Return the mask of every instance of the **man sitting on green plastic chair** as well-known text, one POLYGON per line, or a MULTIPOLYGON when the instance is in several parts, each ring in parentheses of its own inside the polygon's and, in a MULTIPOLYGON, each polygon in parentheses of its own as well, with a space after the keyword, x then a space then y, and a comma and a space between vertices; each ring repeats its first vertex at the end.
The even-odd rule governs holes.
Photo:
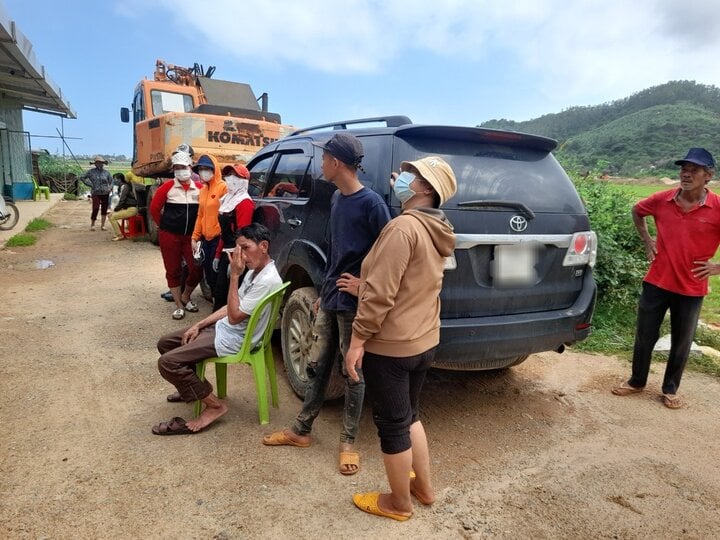
MULTIPOLYGON (((207 380, 200 380, 195 371, 196 364, 208 358, 231 355, 238 352, 243 342, 248 321, 255 307, 263 298, 281 285, 282 281, 268 252, 270 234, 267 228, 260 224, 254 223, 240 229, 235 248, 230 257, 230 285, 226 305, 189 328, 170 333, 160 338, 156 347, 161 354, 157 365, 162 376, 177 388, 177 392, 166 397, 168 401, 189 403, 200 399, 206 405, 199 417, 188 421, 178 417, 153 427, 152 432, 157 435, 192 434, 202 430, 227 412, 227 405, 214 394, 212 386, 207 380), (240 285, 240 278, 247 267, 249 270, 240 285)), ((266 313, 255 328, 254 339, 260 339, 268 323, 270 313, 266 313)))

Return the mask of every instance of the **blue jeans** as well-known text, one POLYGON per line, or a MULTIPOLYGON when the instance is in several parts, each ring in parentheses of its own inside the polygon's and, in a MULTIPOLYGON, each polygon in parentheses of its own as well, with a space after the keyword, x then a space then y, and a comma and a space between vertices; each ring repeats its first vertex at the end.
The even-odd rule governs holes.
POLYGON ((671 345, 662 386, 662 393, 676 394, 689 355, 704 297, 686 296, 668 291, 643 281, 638 310, 636 335, 633 354, 632 375, 628 384, 634 387, 644 387, 647 381, 653 349, 659 337, 659 330, 667 310, 670 309, 671 325, 671 345))
POLYGON ((313 422, 317 417, 324 402, 327 387, 334 368, 341 369, 345 382, 345 399, 341 442, 353 444, 356 437, 363 406, 365 386, 361 370, 357 370, 361 381, 356 382, 349 378, 345 369, 343 358, 349 346, 355 313, 347 311, 328 311, 320 309, 316 317, 313 328, 314 340, 310 353, 309 374, 309 385, 304 400, 303 406, 292 427, 292 431, 298 435, 308 435, 311 431, 313 422), (338 343, 342 355, 337 354, 338 343), (340 366, 337 365, 336 359, 340 359, 340 366))

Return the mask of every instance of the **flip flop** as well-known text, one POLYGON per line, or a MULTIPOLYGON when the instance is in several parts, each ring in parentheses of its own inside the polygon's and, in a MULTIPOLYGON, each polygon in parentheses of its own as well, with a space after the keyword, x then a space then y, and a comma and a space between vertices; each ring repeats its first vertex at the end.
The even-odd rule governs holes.
POLYGON ((311 444, 310 442, 304 443, 298 442, 293 440, 286 436, 283 431, 278 431, 265 436, 264 436, 262 441, 264 445, 271 446, 293 446, 303 448, 308 448, 311 444))
MULTIPOLYGON (((410 486, 410 491, 413 496, 422 504, 428 506, 432 505, 435 501, 429 501, 418 494, 413 488, 413 484, 411 481, 410 486)), ((416 478, 416 473, 411 470, 409 475, 411 480, 416 478)))
POLYGON ((186 311, 194 313, 199 311, 198 307, 193 301, 189 300, 185 306, 186 311))
POLYGON ((166 398, 168 402, 175 403, 184 402, 179 392, 175 392, 166 396, 166 398))
POLYGON ((162 422, 157 425, 152 427, 152 433, 156 435, 166 436, 169 435, 194 434, 199 432, 194 432, 187 427, 184 419, 180 417, 174 417, 173 419, 167 422, 162 422))
POLYGON ((360 469, 359 465, 360 457, 359 453, 355 451, 341 451, 339 458, 339 469, 340 473, 347 476, 356 474, 360 469), (349 465, 354 465, 357 467, 354 469, 348 469, 344 468, 349 465))
POLYGON ((180 320, 184 318, 185 316, 185 310, 181 308, 178 308, 173 312, 172 317, 175 320, 180 320))
POLYGON ((678 395, 674 394, 663 394, 662 397, 663 404, 668 408, 673 409, 679 409, 683 407, 685 403, 682 397, 678 395))
POLYGON ((357 493, 352 496, 353 503, 362 511, 375 515, 392 519, 399 521, 406 521, 412 516, 410 515, 397 514, 383 511, 378 507, 379 492, 369 492, 367 493, 357 493))
POLYGON ((625 382, 624 382, 619 385, 611 389, 611 393, 618 396, 625 396, 638 393, 643 392, 645 388, 643 387, 634 387, 625 382))

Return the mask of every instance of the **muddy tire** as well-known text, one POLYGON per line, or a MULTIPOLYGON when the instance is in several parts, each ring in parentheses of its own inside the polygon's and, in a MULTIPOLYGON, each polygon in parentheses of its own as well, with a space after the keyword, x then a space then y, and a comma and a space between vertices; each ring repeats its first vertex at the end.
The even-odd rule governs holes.
POLYGON ((148 235, 151 242, 156 245, 159 245, 159 230, 158 226, 152 218, 150 211, 151 202, 154 195, 158 188, 155 184, 147 188, 146 209, 146 223, 148 235))
MULTIPOLYGON (((307 367, 313 342, 313 325, 314 317, 312 307, 317 297, 317 293, 313 287, 305 287, 294 290, 288 298, 283 311, 281 326, 281 343, 284 363, 289 383, 294 392, 301 398, 305 397, 309 381, 307 373, 307 367)), ((344 395, 344 379, 340 371, 340 359, 336 358, 326 392, 325 399, 330 400, 344 395)), ((341 356, 338 349, 337 356, 341 356)))

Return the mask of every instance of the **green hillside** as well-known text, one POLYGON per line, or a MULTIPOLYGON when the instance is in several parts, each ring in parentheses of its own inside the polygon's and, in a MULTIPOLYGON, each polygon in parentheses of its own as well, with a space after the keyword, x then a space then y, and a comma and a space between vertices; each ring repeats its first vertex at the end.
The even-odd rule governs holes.
POLYGON ((561 143, 557 153, 559 158, 584 168, 591 168, 601 164, 602 168, 612 174, 640 176, 675 175, 677 170, 671 163, 692 146, 704 146, 720 158, 720 89, 687 81, 673 81, 666 84, 644 90, 627 98, 596 106, 577 107, 524 122, 518 122, 501 119, 481 123, 482 127, 528 132, 553 137, 561 143))

